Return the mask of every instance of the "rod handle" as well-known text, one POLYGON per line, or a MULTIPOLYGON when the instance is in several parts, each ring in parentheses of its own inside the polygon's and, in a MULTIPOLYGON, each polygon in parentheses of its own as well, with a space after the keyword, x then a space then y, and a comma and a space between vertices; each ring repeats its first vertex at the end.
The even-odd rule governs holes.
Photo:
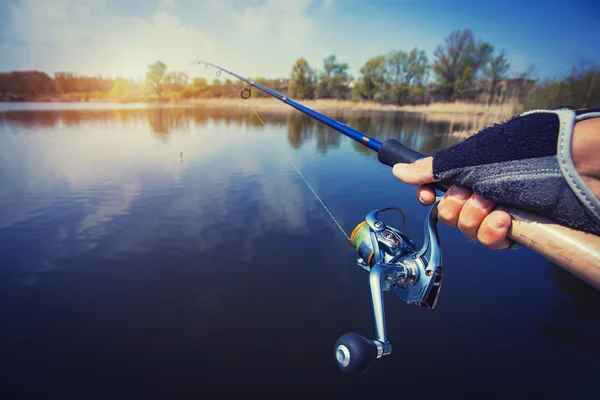
POLYGON ((544 217, 521 210, 499 207, 511 215, 512 223, 507 236, 523 246, 537 253, 581 279, 600 291, 600 237, 560 225, 544 217))
MULTIPOLYGON (((425 155, 406 146, 394 139, 390 139, 384 142, 383 142, 378 152, 378 159, 381 163, 391 167, 398 163, 412 163, 426 157, 425 155)), ((447 192, 449 185, 439 182, 428 184, 435 189, 443 193, 447 192)))
POLYGON ((378 152, 378 159, 381 163, 392 167, 398 163, 412 163, 424 157, 424 155, 402 144, 393 138, 383 142, 378 152))

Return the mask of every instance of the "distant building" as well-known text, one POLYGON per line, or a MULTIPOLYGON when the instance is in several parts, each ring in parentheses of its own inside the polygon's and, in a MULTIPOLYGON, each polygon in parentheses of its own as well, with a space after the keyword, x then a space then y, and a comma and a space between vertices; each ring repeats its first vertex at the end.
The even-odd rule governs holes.
POLYGON ((506 79, 500 82, 496 91, 496 96, 498 101, 504 101, 511 98, 516 98, 520 97, 524 94, 529 93, 535 87, 536 81, 531 79, 523 78, 515 78, 511 79, 506 79))

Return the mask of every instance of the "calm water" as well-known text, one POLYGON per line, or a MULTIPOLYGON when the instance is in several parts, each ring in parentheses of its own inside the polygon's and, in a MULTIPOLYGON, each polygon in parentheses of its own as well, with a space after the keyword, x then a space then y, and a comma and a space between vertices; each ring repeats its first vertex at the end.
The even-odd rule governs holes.
MULTIPOLYGON (((456 230, 440 226, 446 276, 437 308, 433 311, 406 305, 391 293, 385 293, 388 333, 395 352, 376 363, 368 374, 358 377, 341 374, 333 361, 333 343, 346 331, 374 337, 366 272, 355 265, 356 253, 289 162, 289 156, 348 233, 373 209, 398 205, 408 212, 408 233, 422 243, 424 208, 415 201, 415 189, 394 179, 389 168, 378 163, 375 154, 301 114, 259 112, 267 127, 249 110, 211 108, 44 104, 3 104, 0 113, 0 390, 1 398, 99 397, 108 398, 156 395, 171 398, 179 395, 248 397, 254 395, 373 398, 380 395, 429 397, 474 394, 489 398, 520 398, 535 394, 569 396, 596 389, 600 356, 600 294, 528 250, 492 251, 466 239, 456 230)), ((441 134, 449 128, 399 114, 337 115, 342 121, 381 140, 393 137, 427 155, 454 142, 441 134)))

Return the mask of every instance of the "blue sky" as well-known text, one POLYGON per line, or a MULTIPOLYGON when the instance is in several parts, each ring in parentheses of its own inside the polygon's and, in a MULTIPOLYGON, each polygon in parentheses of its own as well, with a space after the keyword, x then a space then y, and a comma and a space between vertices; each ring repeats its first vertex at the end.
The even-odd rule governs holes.
POLYGON ((479 1, 327 0, 2 0, 0 6, 0 70, 36 69, 52 73, 63 71, 142 79, 150 63, 160 59, 171 69, 184 70, 193 76, 208 76, 209 72, 188 66, 192 60, 206 59, 246 76, 287 77, 294 62, 304 56, 314 68, 321 68, 323 58, 332 53, 350 65, 351 73, 356 77, 360 68, 369 58, 395 50, 425 49, 432 62, 434 49, 454 30, 471 29, 477 38, 490 42, 498 52, 504 50, 511 64, 511 71, 521 72, 534 65, 537 77, 541 79, 567 73, 572 65, 584 62, 600 63, 600 2, 592 0, 552 1, 479 1))

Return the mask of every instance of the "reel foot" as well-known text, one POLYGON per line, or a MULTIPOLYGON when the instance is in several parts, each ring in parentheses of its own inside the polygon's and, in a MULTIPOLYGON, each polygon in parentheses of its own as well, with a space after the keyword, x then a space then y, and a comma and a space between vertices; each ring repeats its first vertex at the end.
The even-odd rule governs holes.
POLYGON ((378 352, 377 346, 375 342, 355 333, 348 333, 341 336, 336 342, 334 348, 334 354, 337 366, 344 372, 351 374, 361 374, 365 372, 370 368, 373 361, 377 358, 378 352))

